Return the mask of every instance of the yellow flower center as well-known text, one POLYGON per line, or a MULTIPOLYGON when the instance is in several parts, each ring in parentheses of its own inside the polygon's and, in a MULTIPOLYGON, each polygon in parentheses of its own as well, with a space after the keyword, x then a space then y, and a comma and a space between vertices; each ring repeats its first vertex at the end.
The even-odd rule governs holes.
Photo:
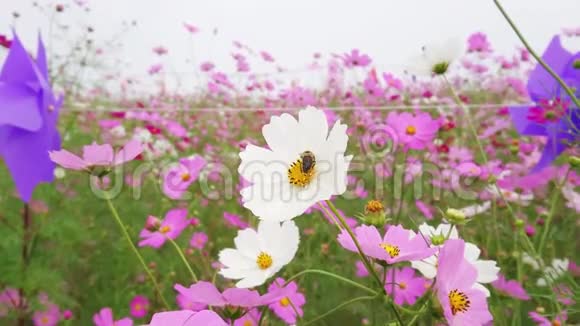
POLYGON ((462 292, 461 292, 456 289, 449 292, 448 297, 451 308, 452 314, 455 315, 459 312, 463 313, 467 311, 470 306, 470 301, 468 297, 462 292))
POLYGON ((190 180, 191 179, 191 175, 187 172, 186 172, 182 174, 181 175, 181 180, 184 182, 186 182, 190 180))
POLYGON ((167 233, 172 229, 169 226, 165 225, 166 226, 162 226, 159 230, 159 232, 161 232, 163 234, 167 233))
POLYGON ((288 169, 288 177, 290 184, 301 187, 305 187, 310 184, 313 179, 315 175, 315 168, 316 162, 315 157, 313 153, 309 151, 305 151, 300 155, 300 159, 292 163, 288 169))
POLYGON ((289 301, 288 297, 284 297, 280 300, 280 304, 284 307, 287 307, 290 303, 290 299, 289 301))
POLYGON ((416 134, 416 127, 412 125, 408 125, 410 126, 407 126, 406 130, 405 130, 407 135, 412 135, 416 134))
POLYGON ((268 269, 272 264, 273 263, 271 255, 267 254, 269 253, 261 252, 258 256, 256 262, 259 268, 263 270, 268 269))
POLYGON ((255 324, 250 320, 245 320, 243 324, 243 326, 252 326, 255 324))
POLYGON ((376 200, 372 200, 368 202, 365 207, 365 211, 368 213, 376 213, 384 211, 384 207, 382 203, 380 201, 376 200))
POLYGON ((40 323, 44 325, 49 323, 49 318, 47 316, 43 316, 40 321, 42 322, 40 323))
POLYGON ((387 243, 383 243, 379 245, 382 247, 380 248, 382 248, 393 258, 397 257, 400 253, 400 251, 399 247, 391 245, 387 243))
POLYGON ((142 309, 141 304, 137 303, 136 305, 135 303, 134 309, 138 311, 140 311, 142 309))
POLYGON ((401 282, 398 284, 399 288, 403 289, 403 290, 407 288, 407 287, 406 283, 402 282, 401 282))

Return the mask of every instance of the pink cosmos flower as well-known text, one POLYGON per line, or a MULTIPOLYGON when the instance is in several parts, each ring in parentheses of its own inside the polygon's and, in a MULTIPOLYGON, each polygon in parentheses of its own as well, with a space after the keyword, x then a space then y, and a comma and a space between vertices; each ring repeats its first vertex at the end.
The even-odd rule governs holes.
POLYGON ((224 307, 228 306, 249 309, 260 306, 270 304, 282 298, 283 292, 271 292, 262 296, 256 291, 243 288, 229 288, 221 292, 210 282, 200 281, 187 288, 179 284, 174 285, 174 289, 192 303, 206 305, 216 307, 224 307))
POLYGON ((482 53, 491 52, 491 46, 488 40, 487 41, 487 36, 483 33, 479 32, 473 34, 469 36, 468 41, 468 52, 480 52, 482 53))
POLYGON ((201 250, 204 248, 208 240, 208 237, 206 233, 202 232, 195 232, 192 236, 192 237, 189 243, 191 247, 201 250))
POLYGON ((168 53, 168 51, 165 47, 161 46, 157 46, 152 49, 154 53, 160 56, 164 55, 168 53))
POLYGON ((207 308, 207 305, 205 304, 196 303, 190 300, 185 296, 179 293, 176 297, 176 302, 179 308, 183 310, 199 311, 203 310, 207 308))
POLYGON ((394 291, 394 300, 395 304, 400 305, 406 304, 413 305, 419 297, 423 296, 427 290, 428 282, 425 278, 416 275, 414 270, 409 267, 404 267, 400 269, 394 268, 387 270, 385 290, 390 296, 394 291))
POLYGON ((67 169, 91 171, 96 167, 110 168, 116 166, 121 165, 134 159, 143 151, 142 145, 139 141, 133 140, 129 141, 115 156, 112 146, 108 144, 99 145, 94 142, 90 145, 83 146, 83 154, 82 158, 66 150, 53 151, 49 151, 49 156, 52 161, 67 169))
POLYGON ((133 326, 133 321, 128 317, 115 321, 113 318, 112 308, 104 308, 98 313, 93 316, 93 321, 96 326, 133 326))
POLYGON ((187 310, 182 310, 180 311, 176 311, 162 312, 154 314, 150 323, 149 326, 168 326, 172 325, 187 326, 198 326, 202 325, 207 326, 229 326, 219 315, 212 311, 206 310, 195 312, 187 310))
POLYGON ((138 318, 142 318, 146 316, 148 312, 149 306, 149 301, 146 296, 139 295, 137 295, 131 300, 130 305, 130 313, 132 317, 138 318))
POLYGON ((427 205, 427 204, 420 200, 416 200, 415 203, 415 204, 417 208, 423 215, 427 220, 432 220, 434 216, 434 213, 435 209, 431 206, 427 205))
POLYGON ((498 279, 491 283, 494 288, 509 296, 522 300, 529 300, 530 297, 520 283, 515 280, 507 280, 502 274, 498 274, 498 279))
POLYGON ((464 258, 465 242, 459 239, 451 239, 446 241, 439 254, 436 282, 437 297, 443 309, 444 315, 450 326, 469 325, 485 325, 494 319, 488 309, 485 292, 472 288, 476 283, 478 273, 475 267, 464 258))
POLYGON ((422 113, 412 114, 408 112, 398 113, 393 111, 388 114, 386 121, 387 125, 394 129, 398 138, 398 143, 402 144, 405 148, 418 150, 425 149, 428 145, 432 143, 440 127, 440 123, 436 120, 432 119, 428 113, 422 113))
MULTIPOLYGON (((0 317, 5 316, 11 309, 16 309, 22 305, 20 295, 18 290, 13 288, 7 288, 2 292, 0 292, 0 317)), ((26 300, 24 300, 24 304, 26 304, 26 300)))
POLYGON ((160 64, 155 64, 150 66, 148 70, 148 72, 150 75, 154 75, 159 73, 163 68, 163 65, 159 63, 160 64))
POLYGON ((33 315, 33 321, 35 326, 56 326, 60 320, 60 310, 57 305, 53 304, 49 304, 46 310, 40 311, 36 311, 33 315))
POLYGON ((213 70, 215 66, 212 62, 203 62, 200 66, 201 71, 206 72, 213 70))
POLYGON ((189 33, 194 34, 200 31, 199 30, 196 26, 195 26, 191 24, 187 23, 183 23, 184 28, 185 28, 189 33))
POLYGON ((277 294, 281 291, 283 297, 279 300, 269 305, 269 307, 277 316, 288 324, 296 324, 297 320, 296 312, 301 318, 303 315, 302 307, 306 302, 304 295, 298 291, 298 286, 296 282, 292 281, 285 287, 281 287, 287 282, 282 278, 278 278, 273 282, 271 283, 268 289, 269 292, 277 294))
POLYGON ((355 264, 355 270, 356 268, 355 275, 358 277, 366 277, 370 275, 368 270, 365 265, 362 261, 358 260, 355 264))
POLYGON ((263 60, 269 62, 274 62, 274 59, 271 54, 265 51, 260 51, 260 54, 263 60))
POLYGON ((233 322, 233 326, 258 326, 261 315, 259 310, 254 308, 250 310, 242 316, 238 318, 233 322))
POLYGON ((225 212, 224 211, 223 216, 224 220, 226 221, 226 225, 228 225, 235 228, 244 229, 249 227, 249 224, 245 221, 243 221, 242 217, 239 216, 231 213, 225 212))
POLYGON ((206 165, 206 160, 199 156, 196 156, 192 158, 183 158, 179 160, 179 164, 168 169, 164 175, 162 189, 167 196, 172 199, 181 199, 188 188, 199 176, 201 171, 206 165))
MULTIPOLYGON (((407 230, 399 225, 394 225, 389 227, 383 238, 375 226, 362 225, 356 228, 354 232, 363 252, 367 255, 374 258, 387 261, 385 262, 392 264, 403 261, 419 260, 431 256, 436 252, 437 248, 430 248, 421 235, 417 235, 413 231, 407 230)), ((353 241, 347 232, 344 229, 338 236, 339 243, 346 249, 354 252, 358 251, 353 241)))
POLYGON ((364 67, 368 66, 371 62, 372 61, 370 57, 368 55, 364 54, 360 54, 359 50, 358 49, 354 49, 349 53, 345 53, 343 57, 343 61, 345 66, 351 68, 360 67, 364 67))
POLYGON ((565 311, 564 311, 557 316, 552 320, 549 319, 545 317, 534 311, 528 313, 529 317, 537 324, 535 325, 544 326, 553 326, 560 325, 567 320, 567 315, 565 311))
POLYGON ((187 209, 173 209, 168 211, 164 219, 157 230, 153 232, 145 228, 141 231, 140 236, 141 240, 139 243, 139 247, 148 246, 158 249, 163 245, 168 238, 173 240, 177 238, 186 227, 188 226, 189 222, 187 219, 187 209))

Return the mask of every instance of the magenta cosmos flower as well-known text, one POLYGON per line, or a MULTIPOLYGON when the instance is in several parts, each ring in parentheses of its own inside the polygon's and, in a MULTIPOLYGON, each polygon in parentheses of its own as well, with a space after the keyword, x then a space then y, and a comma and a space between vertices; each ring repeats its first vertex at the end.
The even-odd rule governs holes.
POLYGON ((543 316, 536 312, 529 312, 529 316, 531 320, 535 322, 537 326, 553 326, 562 325, 562 323, 566 321, 567 317, 567 315, 565 311, 563 311, 563 312, 556 316, 555 316, 553 320, 551 320, 543 316))
POLYGON ((167 212, 165 218, 159 225, 158 229, 152 232, 146 228, 141 231, 140 236, 141 240, 139 243, 139 247, 148 246, 155 248, 160 248, 168 238, 173 240, 177 238, 186 227, 188 226, 189 222, 187 219, 187 209, 179 209, 173 209, 167 212))
POLYGON ((133 326, 133 321, 128 317, 115 321, 113 318, 112 308, 104 308, 98 313, 93 316, 93 321, 96 326, 133 326))
POLYGON ((269 293, 273 293, 276 295, 282 293, 282 298, 275 302, 270 304, 269 307, 277 316, 288 324, 296 324, 297 320, 296 312, 301 318, 303 315, 302 307, 306 302, 304 295, 298 291, 298 286, 296 282, 290 282, 286 287, 281 287, 287 282, 282 278, 277 278, 268 288, 269 293))
POLYGON ((60 310, 58 306, 54 304, 50 304, 46 310, 40 311, 36 311, 33 315, 33 321, 35 326, 56 326, 60 320, 60 310))
MULTIPOLYGON (((385 261, 390 264, 404 261, 419 260, 431 256, 436 252, 436 248, 430 248, 421 235, 417 235, 413 231, 407 230, 399 225, 389 227, 384 237, 382 237, 376 227, 372 226, 363 225, 356 228, 354 232, 363 252, 368 256, 385 261)), ((338 236, 339 243, 346 249, 354 252, 358 252, 357 248, 349 234, 344 229, 338 236)))
POLYGON ((515 280, 508 280, 502 275, 498 273, 498 279, 491 283, 494 288, 503 293, 514 298, 522 300, 529 300, 530 297, 520 283, 515 280))
POLYGON ((130 305, 130 313, 132 317, 138 318, 142 318, 146 316, 148 312, 149 306, 149 301, 146 296, 139 295, 137 295, 131 300, 130 305))
POLYGON ((226 225, 241 229, 249 228, 249 224, 245 221, 239 216, 235 214, 224 212, 223 217, 226 223, 226 225))
POLYGON ((369 56, 365 54, 361 54, 359 50, 358 49, 354 49, 349 53, 345 53, 343 57, 343 61, 345 66, 351 68, 360 67, 364 67, 368 66, 371 62, 372 61, 370 57, 369 56))
POLYGON ((90 145, 83 146, 83 153, 82 158, 66 150, 50 151, 49 156, 52 161, 67 169, 78 170, 83 170, 91 172, 98 167, 106 169, 123 164, 136 158, 143 150, 141 143, 135 140, 131 140, 116 154, 114 154, 113 147, 109 144, 98 145, 94 142, 90 145))
POLYGON ((191 247, 197 249, 202 250, 205 246, 208 240, 208 237, 206 233, 202 232, 195 232, 192 236, 192 237, 189 243, 191 247))
POLYGON ((406 149, 411 149, 418 150, 425 149, 428 145, 432 143, 440 127, 440 123, 436 120, 432 119, 428 113, 420 113, 412 114, 408 112, 399 113, 395 112, 390 112, 387 117, 386 121, 387 125, 394 129, 398 138, 396 139, 397 143, 402 145, 406 149))
POLYGON ((154 314, 150 323, 149 326, 169 326, 173 325, 184 326, 198 326, 202 325, 207 326, 227 326, 228 324, 218 315, 214 312, 209 310, 205 310, 197 312, 186 310, 179 311, 162 312, 154 314))
POLYGON ((163 183, 162 190, 167 196, 173 199, 180 199, 192 183, 197 180, 201 171, 206 164, 206 162, 202 157, 197 156, 190 158, 183 158, 179 160, 179 164, 170 168, 165 174, 163 178, 163 183))
POLYGON ((177 283, 174 288, 177 292, 193 303, 216 307, 239 307, 245 309, 249 309, 260 306, 269 304, 281 299, 284 293, 280 292, 270 292, 262 297, 257 291, 240 288, 228 288, 221 293, 211 282, 200 281, 187 288, 177 283))
POLYGON ((404 267, 400 269, 394 268, 387 271, 385 289, 388 294, 393 296, 395 304, 400 305, 406 304, 413 305, 419 297, 423 296, 427 290, 429 283, 425 278, 416 275, 413 269, 409 267, 404 267))
POLYGON ((250 310, 242 316, 238 318, 233 321, 233 326, 258 326, 261 316, 260 311, 255 308, 250 310))
POLYGON ((444 315, 450 326, 468 325, 472 326, 485 325, 494 319, 488 309, 485 292, 473 288, 476 283, 478 273, 476 268, 472 265, 464 258, 465 242, 459 239, 452 239, 446 241, 439 254, 438 265, 436 280, 436 287, 438 299, 443 309, 444 315))

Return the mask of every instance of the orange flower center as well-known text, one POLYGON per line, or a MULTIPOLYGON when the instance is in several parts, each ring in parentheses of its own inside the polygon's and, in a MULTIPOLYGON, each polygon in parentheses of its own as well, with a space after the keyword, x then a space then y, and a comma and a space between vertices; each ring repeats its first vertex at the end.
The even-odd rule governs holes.
POLYGON ((407 287, 406 283, 402 282, 401 281, 398 285, 402 290, 403 288, 403 290, 407 288, 407 287))
POLYGON ((159 231, 163 234, 169 233, 168 232, 172 229, 169 226, 165 225, 166 226, 162 226, 159 231))
POLYGON ((412 135, 416 134, 416 127, 412 125, 408 125, 410 126, 407 126, 406 130, 405 130, 407 135, 412 135))
POLYGON ((191 175, 187 172, 183 173, 181 176, 181 180, 184 182, 189 181, 191 179, 191 175))

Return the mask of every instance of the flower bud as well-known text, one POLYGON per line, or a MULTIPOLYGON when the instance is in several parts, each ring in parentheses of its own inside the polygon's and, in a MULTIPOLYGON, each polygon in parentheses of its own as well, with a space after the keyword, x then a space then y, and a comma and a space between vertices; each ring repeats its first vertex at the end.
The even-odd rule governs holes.
POLYGON ((510 153, 514 155, 519 153, 519 146, 517 145, 513 145, 509 147, 510 153))
POLYGON ((570 165, 575 168, 580 167, 580 157, 576 156, 570 156, 568 159, 570 165))
POLYGON ((515 224, 516 227, 520 228, 524 226, 525 224, 525 222, 521 219, 516 219, 515 224))
POLYGON ((453 224, 464 224, 467 222, 465 213, 463 211, 456 209, 452 208, 448 208, 446 212, 445 213, 447 220, 453 224))
POLYGON ((439 234, 431 237, 431 243, 436 246, 443 245, 446 239, 444 235, 443 234, 439 234))
POLYGON ((372 225, 379 227, 383 227, 386 222, 386 217, 385 210, 383 205, 380 201, 376 200, 371 200, 365 205, 364 216, 364 223, 372 225))
POLYGON ((576 69, 580 69, 580 59, 576 59, 573 63, 573 68, 576 69))

